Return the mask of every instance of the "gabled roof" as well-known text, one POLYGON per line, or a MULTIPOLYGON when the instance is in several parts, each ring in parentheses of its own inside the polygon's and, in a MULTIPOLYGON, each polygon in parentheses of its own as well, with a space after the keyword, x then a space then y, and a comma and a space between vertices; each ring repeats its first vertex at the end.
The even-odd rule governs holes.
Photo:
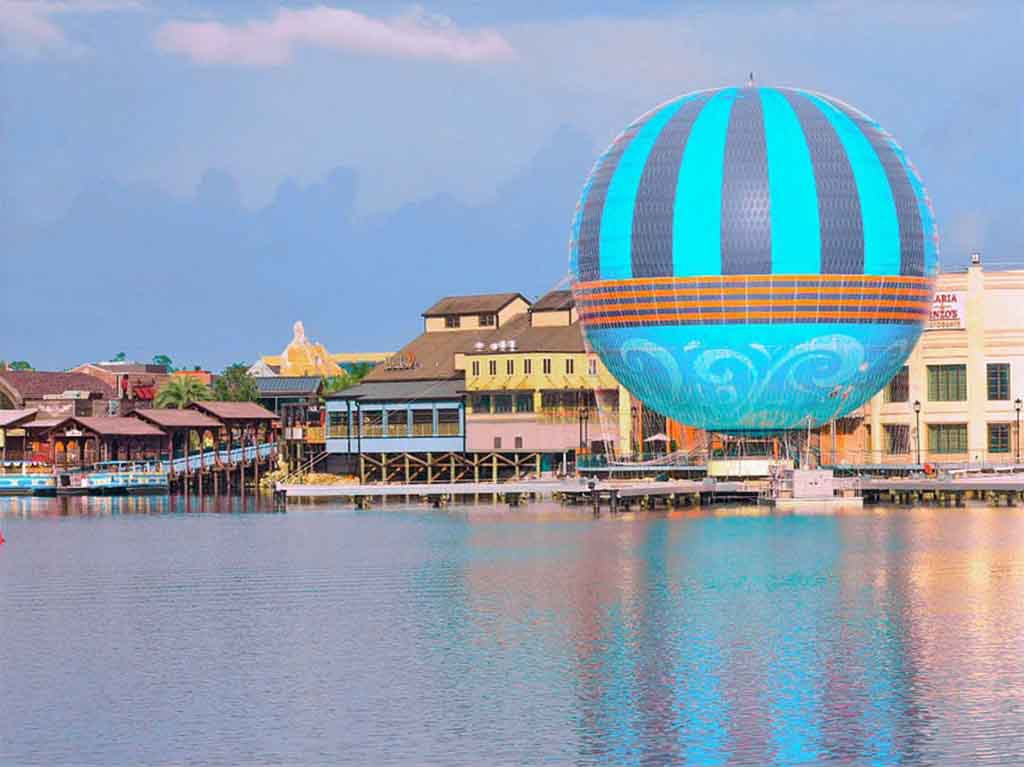
POLYGON ((217 420, 208 415, 195 410, 188 409, 158 408, 134 410, 131 415, 164 428, 177 428, 198 429, 219 428, 223 425, 217 420))
POLYGON ((453 379, 439 380, 370 382, 361 383, 330 396, 325 399, 372 401, 391 401, 406 402, 420 400, 445 399, 460 399, 465 385, 461 380, 453 379))
POLYGON ((276 420, 278 416, 255 402, 205 401, 194 402, 191 407, 221 420, 276 420))
POLYGON ((61 394, 67 391, 85 391, 98 394, 105 398, 112 398, 116 396, 114 389, 98 378, 84 373, 11 370, 0 371, 0 381, 4 382, 24 399, 40 399, 46 395, 61 394))
POLYGON ((166 436, 162 430, 153 425, 134 418, 114 416, 102 416, 100 417, 71 417, 63 420, 76 422, 100 435, 119 436, 166 436))
POLYGON ((318 392, 322 384, 322 378, 318 376, 277 376, 273 377, 253 377, 261 397, 286 396, 311 396, 318 392))
POLYGON ((529 300, 518 292, 504 293, 458 296, 449 296, 441 299, 423 313, 422 317, 431 317, 453 315, 461 315, 487 313, 496 313, 518 298, 529 304, 529 300))
POLYGON ((37 413, 36 409, 9 409, 5 410, 0 410, 0 428, 17 426, 26 421, 30 421, 37 413))
POLYGON ((574 299, 571 290, 557 290, 549 292, 532 305, 531 312, 552 311, 563 311, 572 309, 574 306, 574 299))
POLYGON ((151 424, 147 423, 135 418, 115 416, 89 417, 67 416, 59 418, 44 419, 26 424, 24 428, 42 430, 55 428, 67 423, 73 423, 103 436, 165 436, 164 432, 151 424))

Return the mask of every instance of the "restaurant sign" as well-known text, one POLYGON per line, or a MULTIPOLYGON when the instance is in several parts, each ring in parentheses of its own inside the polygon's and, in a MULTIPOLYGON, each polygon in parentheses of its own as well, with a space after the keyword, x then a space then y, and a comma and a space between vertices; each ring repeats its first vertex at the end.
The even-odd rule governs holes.
POLYGON ((925 330, 947 330, 966 329, 966 292, 940 292, 935 294, 929 318, 925 330))
POLYGON ((384 362, 384 370, 411 370, 419 367, 414 354, 410 352, 396 354, 390 357, 384 362))

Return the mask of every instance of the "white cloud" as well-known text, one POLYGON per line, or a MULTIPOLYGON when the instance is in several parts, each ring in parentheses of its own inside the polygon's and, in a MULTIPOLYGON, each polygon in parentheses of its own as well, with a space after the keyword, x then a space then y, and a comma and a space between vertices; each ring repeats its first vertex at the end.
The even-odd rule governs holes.
POLYGON ((0 46, 9 48, 24 54, 33 55, 49 52, 80 53, 82 48, 68 39, 54 17, 61 14, 84 13, 96 13, 138 9, 142 6, 135 0, 0 0, 0 46))
POLYGON ((159 28, 156 38, 157 47, 167 52, 182 54, 201 64, 234 64, 258 67, 276 66, 288 62, 295 47, 303 45, 329 48, 363 54, 422 59, 439 59, 460 62, 474 62, 504 59, 514 56, 512 48, 500 34, 492 30, 462 31, 448 18, 428 15, 418 8, 399 17, 388 19, 374 19, 355 11, 320 6, 300 10, 279 9, 273 19, 250 21, 233 25, 214 21, 168 22, 159 28))

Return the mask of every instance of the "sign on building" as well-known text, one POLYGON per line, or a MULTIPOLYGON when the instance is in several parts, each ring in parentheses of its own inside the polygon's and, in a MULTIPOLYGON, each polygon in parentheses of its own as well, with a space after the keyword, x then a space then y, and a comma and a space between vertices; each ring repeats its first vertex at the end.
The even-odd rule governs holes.
POLYGON ((966 329, 966 292, 939 292, 935 294, 930 315, 925 330, 941 330, 966 329))

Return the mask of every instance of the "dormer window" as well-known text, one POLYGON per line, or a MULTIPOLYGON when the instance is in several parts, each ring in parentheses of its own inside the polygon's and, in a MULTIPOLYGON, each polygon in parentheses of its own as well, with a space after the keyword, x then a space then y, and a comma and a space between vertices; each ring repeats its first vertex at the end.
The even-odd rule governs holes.
POLYGON ((460 316, 456 315, 447 315, 445 318, 445 327, 449 329, 459 328, 461 323, 460 322, 460 316))
POLYGON ((497 314, 492 313, 479 314, 479 325, 482 327, 495 327, 497 324, 497 314))

